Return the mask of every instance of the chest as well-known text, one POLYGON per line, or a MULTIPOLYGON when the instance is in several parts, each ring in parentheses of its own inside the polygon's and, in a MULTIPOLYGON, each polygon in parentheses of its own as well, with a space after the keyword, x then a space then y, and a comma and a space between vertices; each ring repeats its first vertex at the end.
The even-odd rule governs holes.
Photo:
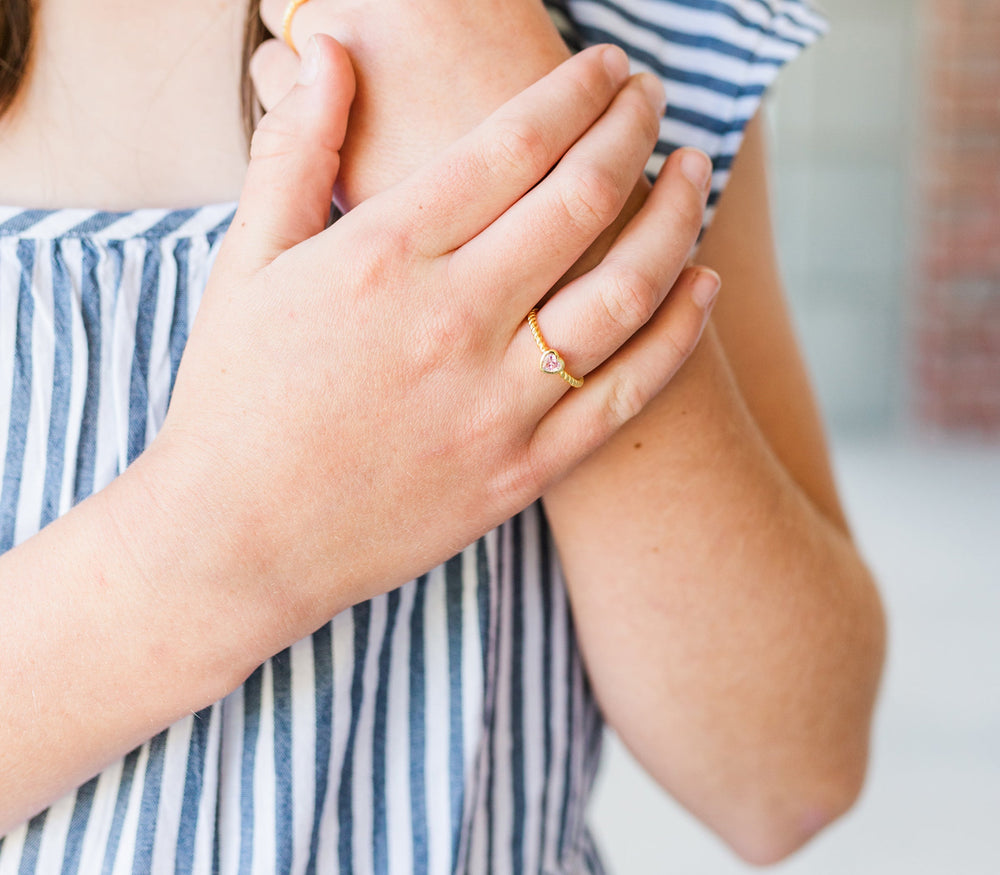
POLYGON ((32 31, 35 41, 31 66, 14 106, 0 121, 0 203, 43 208, 74 206, 114 209, 187 206, 236 199, 245 169, 247 148, 240 112, 241 57, 245 3, 226 0, 203 4, 200 9, 185 0, 169 4, 139 4, 127 15, 105 3, 67 3, 63 0, 47 0, 39 6, 32 31))

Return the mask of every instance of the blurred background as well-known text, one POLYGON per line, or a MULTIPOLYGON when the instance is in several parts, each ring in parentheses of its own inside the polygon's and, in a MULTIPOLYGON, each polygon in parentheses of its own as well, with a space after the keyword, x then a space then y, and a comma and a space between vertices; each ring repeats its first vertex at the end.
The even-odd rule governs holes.
MULTIPOLYGON (((869 783, 855 810, 774 871, 815 875, 1000 875, 1000 0, 822 0, 832 31, 783 72, 769 102, 773 164, 772 191, 781 258, 791 306, 826 418, 842 494, 859 543, 879 581, 890 618, 890 651, 876 723, 869 783)), ((609 732, 590 819, 612 873, 723 875, 752 872, 651 782, 609 732)))

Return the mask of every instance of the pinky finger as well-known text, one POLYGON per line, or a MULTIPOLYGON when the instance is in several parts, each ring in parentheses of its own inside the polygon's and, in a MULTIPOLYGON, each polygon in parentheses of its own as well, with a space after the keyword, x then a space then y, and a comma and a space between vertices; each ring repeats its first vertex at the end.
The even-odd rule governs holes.
POLYGON ((553 483, 611 438, 622 426, 641 411, 667 384, 695 349, 705 328, 720 286, 719 275, 706 267, 692 267, 684 271, 652 319, 624 346, 598 369, 588 374, 583 388, 568 391, 540 421, 528 445, 528 465, 540 482, 553 483), (572 458, 551 451, 553 446, 575 448, 572 458))

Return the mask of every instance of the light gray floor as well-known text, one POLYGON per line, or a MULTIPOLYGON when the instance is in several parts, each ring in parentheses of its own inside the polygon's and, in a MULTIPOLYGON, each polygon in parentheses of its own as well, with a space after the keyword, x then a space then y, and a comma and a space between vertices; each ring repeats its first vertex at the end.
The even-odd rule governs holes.
MULTIPOLYGON (((773 872, 805 875, 1000 875, 1000 450, 953 443, 909 443, 888 439, 839 439, 834 448, 840 486, 859 542, 879 580, 890 618, 890 653, 877 721, 869 782, 862 800, 850 814, 773 872)), ((678 873, 685 875, 727 875, 759 871, 740 862, 651 782, 613 737, 609 737, 590 820, 613 874, 678 873)))

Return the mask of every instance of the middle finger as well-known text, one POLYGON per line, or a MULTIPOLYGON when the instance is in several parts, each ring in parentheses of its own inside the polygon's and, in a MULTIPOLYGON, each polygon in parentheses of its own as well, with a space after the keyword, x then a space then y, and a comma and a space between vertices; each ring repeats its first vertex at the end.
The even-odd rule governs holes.
POLYGON ((484 231, 452 254, 449 269, 461 287, 497 289, 498 302, 513 318, 512 327, 555 285, 595 240, 618 216, 640 177, 656 140, 663 97, 662 85, 647 73, 633 78, 617 97, 604 115, 574 144, 550 174, 484 231))
MULTIPOLYGON (((678 150, 668 159, 643 207, 622 232, 600 263, 553 295, 539 311, 546 342, 565 356, 567 371, 580 378, 603 364, 631 339, 655 313, 685 267, 697 239, 702 220, 711 167, 708 157, 692 149, 678 150)), ((522 320, 509 350, 515 370, 527 379, 522 363, 534 355, 534 339, 522 320)), ((566 389, 561 381, 550 381, 547 396, 557 397, 566 389)), ((700 313, 693 328, 700 330, 700 313)))

